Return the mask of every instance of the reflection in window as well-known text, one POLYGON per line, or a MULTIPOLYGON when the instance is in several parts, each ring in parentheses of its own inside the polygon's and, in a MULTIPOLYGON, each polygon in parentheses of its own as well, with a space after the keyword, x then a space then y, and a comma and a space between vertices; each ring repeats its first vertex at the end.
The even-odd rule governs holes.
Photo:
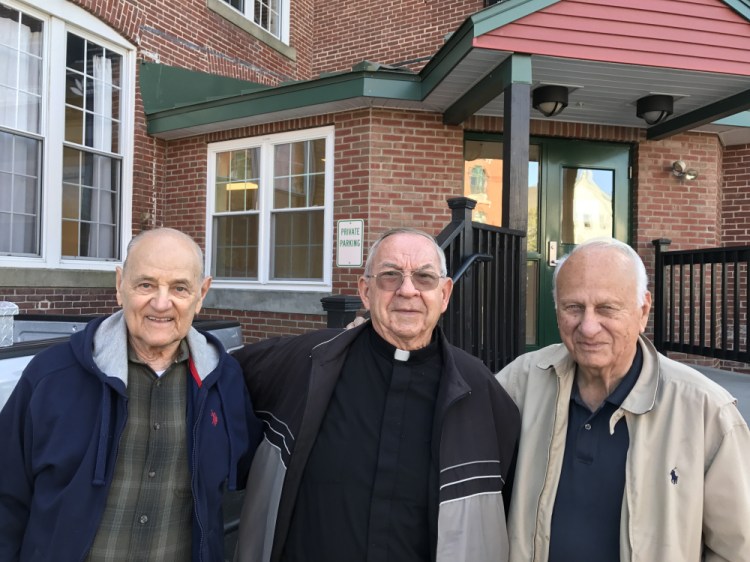
POLYGON ((475 200, 477 204, 473 212, 472 220, 479 222, 496 226, 501 226, 502 218, 502 154, 503 146, 501 142, 489 141, 466 140, 464 147, 464 195, 475 200))
POLYGON ((483 166, 477 165, 471 169, 470 178, 470 191, 472 195, 485 194, 487 193, 487 183, 488 175, 483 166))
POLYGON ((121 168, 118 139, 120 95, 119 79, 122 57, 95 43, 71 33, 67 33, 65 138, 63 179, 62 256, 112 259, 118 257, 118 226, 121 168))
MULTIPOLYGON (((503 142, 488 140, 467 140, 464 145, 464 195, 478 201, 472 216, 473 221, 496 226, 502 226, 502 212, 503 142)), ((529 148, 528 191, 527 251, 538 251, 538 228, 539 192, 538 188, 540 173, 539 158, 540 146, 532 144, 529 148)))
POLYGON ((565 167, 563 171, 562 220, 562 243, 567 244, 579 244, 593 238, 604 237, 611 237, 613 233, 613 204, 614 172, 610 170, 602 170, 565 167))

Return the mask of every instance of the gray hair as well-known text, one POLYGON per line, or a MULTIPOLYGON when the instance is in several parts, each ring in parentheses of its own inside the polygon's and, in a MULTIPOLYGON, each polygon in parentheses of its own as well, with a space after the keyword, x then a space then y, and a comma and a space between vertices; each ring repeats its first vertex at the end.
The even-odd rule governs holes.
POLYGON ((391 236, 399 234, 409 234, 421 236, 429 240, 432 244, 438 256, 440 264, 440 276, 447 276, 447 267, 445 254, 443 250, 437 243, 433 236, 419 229, 408 227, 397 227, 389 230, 383 233, 373 244, 370 249, 366 260, 364 273, 366 277, 371 274, 373 261, 379 247, 383 240, 391 236))
POLYGON ((553 276, 553 299, 557 309, 557 282, 559 273, 563 265, 569 257, 582 250, 589 248, 599 248, 615 250, 628 259, 631 263, 636 276, 636 294, 637 302, 639 307, 644 304, 647 291, 648 279, 647 273, 642 260, 632 247, 620 241, 612 238, 596 238, 585 242, 573 248, 570 253, 558 260, 553 276))
POLYGON ((147 237, 163 234, 168 234, 185 240, 192 248, 195 254, 199 270, 199 279, 201 282, 205 278, 204 271, 204 257, 203 252, 199 245, 188 235, 176 229, 164 227, 153 229, 143 230, 131 239, 126 248, 126 256, 122 268, 124 272, 127 268, 128 258, 132 249, 141 241, 147 237))

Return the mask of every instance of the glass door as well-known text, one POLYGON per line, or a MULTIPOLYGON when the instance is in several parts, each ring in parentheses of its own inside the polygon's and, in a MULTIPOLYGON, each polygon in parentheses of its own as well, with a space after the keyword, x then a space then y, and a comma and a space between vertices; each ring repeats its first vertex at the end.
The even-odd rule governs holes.
POLYGON ((542 184, 539 200, 539 209, 535 211, 529 205, 529 224, 532 220, 532 213, 537 215, 539 244, 537 253, 529 251, 528 258, 527 313, 531 313, 532 303, 536 302, 536 331, 527 318, 527 349, 535 349, 560 341, 552 295, 554 271, 557 259, 569 253, 573 247, 592 238, 614 237, 628 243, 630 214, 630 145, 564 140, 547 140, 540 143, 542 155, 540 180, 542 184))

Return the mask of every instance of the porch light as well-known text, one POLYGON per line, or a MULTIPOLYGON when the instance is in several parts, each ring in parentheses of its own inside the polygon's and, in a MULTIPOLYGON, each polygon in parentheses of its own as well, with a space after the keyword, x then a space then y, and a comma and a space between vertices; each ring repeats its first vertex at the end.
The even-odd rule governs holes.
POLYGON ((545 116, 550 117, 558 114, 562 112, 568 104, 568 90, 566 86, 552 85, 540 86, 533 90, 532 95, 532 104, 534 108, 545 116))
POLYGON ((694 168, 689 168, 684 160, 679 160, 672 163, 672 171, 674 176, 683 180, 691 181, 697 178, 698 173, 694 168))
POLYGON ((638 99, 636 104, 638 117, 643 119, 649 125, 653 125, 662 122, 673 113, 673 100, 672 96, 663 94, 653 94, 638 99))

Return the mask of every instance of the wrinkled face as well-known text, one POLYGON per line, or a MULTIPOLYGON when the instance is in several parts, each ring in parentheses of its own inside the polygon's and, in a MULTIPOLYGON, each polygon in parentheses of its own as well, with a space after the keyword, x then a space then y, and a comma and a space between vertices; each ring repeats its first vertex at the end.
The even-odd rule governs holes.
POLYGON ((624 375, 630 367, 634 358, 639 334, 645 330, 652 297, 647 293, 643 305, 638 306, 636 275, 631 263, 627 258, 615 250, 594 247, 578 251, 564 262, 557 278, 557 321, 562 340, 578 365, 586 374, 610 375, 616 377, 624 375))
POLYGON ((187 239, 168 233, 155 233, 143 238, 132 247, 128 256, 126 270, 117 267, 117 299, 123 310, 128 330, 130 343, 142 358, 167 355, 175 352, 181 340, 187 335, 195 315, 200 309, 211 282, 209 277, 201 282, 201 265, 194 249, 187 239))
POLYGON ((411 275, 424 273, 440 277, 440 262, 435 248, 429 239, 416 234, 400 233, 385 238, 378 247, 372 262, 372 275, 380 275, 389 272, 398 271, 406 275, 401 286, 394 290, 381 290, 375 277, 362 277, 359 281, 359 294, 365 306, 370 312, 373 327, 381 337, 396 347, 406 350, 416 350, 429 344, 432 334, 441 314, 447 307, 453 286, 451 278, 441 278, 434 289, 421 291, 415 288, 411 275))

